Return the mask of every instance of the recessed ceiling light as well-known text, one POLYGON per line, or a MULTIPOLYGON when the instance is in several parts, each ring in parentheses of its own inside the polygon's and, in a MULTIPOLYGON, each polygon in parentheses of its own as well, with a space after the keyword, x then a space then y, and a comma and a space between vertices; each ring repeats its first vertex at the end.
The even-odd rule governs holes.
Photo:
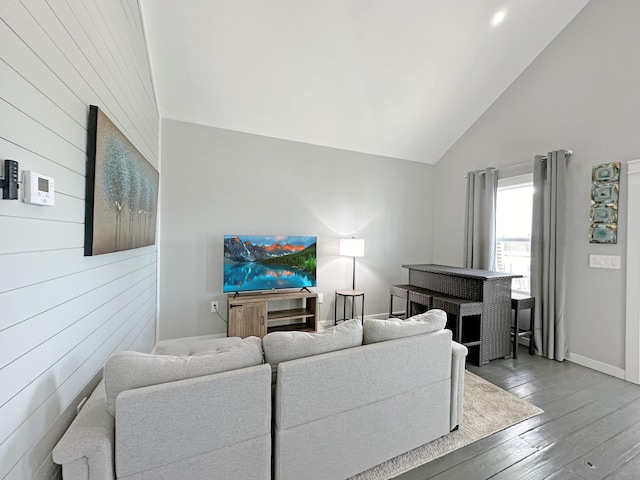
POLYGON ((494 26, 497 25, 502 22, 505 16, 505 13, 502 9, 495 14, 493 18, 492 23, 494 26))

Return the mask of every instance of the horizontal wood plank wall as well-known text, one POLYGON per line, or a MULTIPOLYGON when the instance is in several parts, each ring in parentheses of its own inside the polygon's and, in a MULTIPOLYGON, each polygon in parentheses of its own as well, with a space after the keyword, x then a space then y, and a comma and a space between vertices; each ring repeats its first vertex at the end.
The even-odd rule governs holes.
POLYGON ((94 257, 83 257, 87 128, 89 105, 98 105, 157 169, 158 167, 158 116, 139 7, 136 0, 1 0, 0 5, 0 160, 13 159, 20 163, 20 170, 32 170, 56 178, 56 205, 52 208, 28 205, 18 201, 0 200, 0 479, 13 480, 61 478, 59 468, 51 460, 51 450, 74 417, 76 403, 91 390, 99 378, 102 365, 113 352, 128 349, 150 352, 155 342, 157 298, 157 254, 155 246, 94 257))

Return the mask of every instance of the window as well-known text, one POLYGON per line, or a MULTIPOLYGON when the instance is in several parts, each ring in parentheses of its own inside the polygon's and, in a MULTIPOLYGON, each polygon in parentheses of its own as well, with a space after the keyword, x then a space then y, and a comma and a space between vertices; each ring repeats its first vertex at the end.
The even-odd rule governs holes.
POLYGON ((497 180, 498 184, 496 207, 496 261, 495 270, 498 271, 523 275, 523 278, 513 279, 512 290, 530 294, 531 234, 533 191, 533 174, 527 174, 497 180))

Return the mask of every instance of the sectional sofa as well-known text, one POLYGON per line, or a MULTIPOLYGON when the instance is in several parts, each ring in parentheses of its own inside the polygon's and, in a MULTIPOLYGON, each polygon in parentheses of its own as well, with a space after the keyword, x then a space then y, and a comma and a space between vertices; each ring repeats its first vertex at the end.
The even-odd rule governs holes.
POLYGON ((120 352, 106 362, 102 381, 53 451, 53 460, 63 466, 63 480, 177 480, 225 479, 342 480, 444 435, 458 426, 461 420, 466 348, 452 341, 450 330, 445 330, 446 314, 433 310, 419 317, 406 320, 364 320, 350 320, 320 333, 276 332, 263 337, 227 338, 196 342, 180 342, 152 353, 120 352))

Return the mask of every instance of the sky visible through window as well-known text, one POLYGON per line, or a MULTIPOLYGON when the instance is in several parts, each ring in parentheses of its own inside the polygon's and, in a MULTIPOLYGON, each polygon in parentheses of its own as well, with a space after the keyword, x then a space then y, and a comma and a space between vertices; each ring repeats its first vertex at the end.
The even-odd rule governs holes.
POLYGON ((496 211, 496 270, 523 275, 522 278, 513 279, 512 288, 517 291, 530 293, 530 275, 531 253, 530 245, 532 216, 533 186, 530 182, 506 187, 498 187, 496 211))
POLYGON ((497 197, 496 220, 496 238, 530 238, 531 233, 533 185, 526 184, 517 186, 498 189, 497 197))

